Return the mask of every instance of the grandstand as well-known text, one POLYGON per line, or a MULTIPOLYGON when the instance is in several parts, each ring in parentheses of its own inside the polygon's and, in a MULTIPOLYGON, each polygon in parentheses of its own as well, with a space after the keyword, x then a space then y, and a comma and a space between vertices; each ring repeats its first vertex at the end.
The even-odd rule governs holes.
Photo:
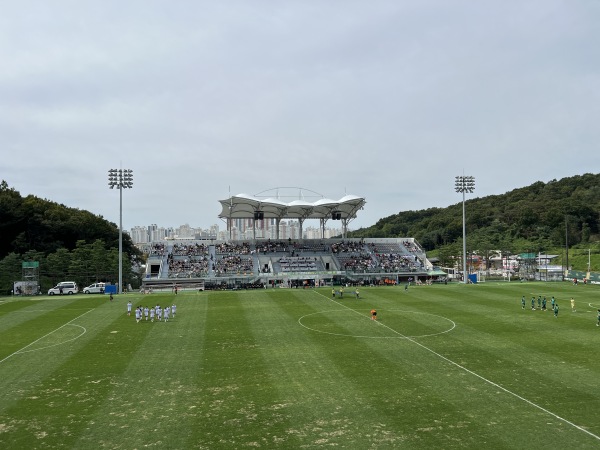
POLYGON ((176 285, 181 289, 189 288, 216 289, 238 289, 252 287, 279 287, 316 286, 328 284, 371 285, 397 283, 438 278, 440 272, 435 272, 425 253, 413 238, 363 239, 338 239, 322 240, 246 240, 242 241, 188 240, 175 243, 167 242, 162 250, 149 253, 142 289, 169 289, 176 285))
POLYGON ((148 259, 142 289, 170 289, 176 285, 180 288, 225 289, 314 286, 329 284, 370 285, 379 284, 394 284, 408 281, 429 280, 443 276, 433 268, 419 244, 412 238, 372 239, 346 239, 347 226, 367 202, 363 198, 348 194, 338 201, 325 198, 316 192, 301 188, 275 188, 264 192, 272 192, 274 196, 239 194, 220 201, 222 209, 218 217, 226 221, 230 239, 226 241, 214 240, 182 240, 149 244, 147 249, 148 259), (323 238, 327 220, 341 220, 343 231, 341 239, 279 239, 279 224, 282 219, 297 219, 300 224, 300 237, 304 221, 310 219, 319 220, 323 238), (236 240, 230 238, 236 221, 251 222, 253 230, 273 224, 275 239, 256 239, 236 240), (291 202, 282 201, 284 191, 298 190, 291 202), (319 197, 315 202, 307 201, 312 197, 319 197))

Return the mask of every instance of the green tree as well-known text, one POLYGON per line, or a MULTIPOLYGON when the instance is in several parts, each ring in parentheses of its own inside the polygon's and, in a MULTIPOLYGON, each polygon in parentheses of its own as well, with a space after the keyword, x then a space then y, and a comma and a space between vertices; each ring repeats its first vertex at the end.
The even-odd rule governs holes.
POLYGON ((10 253, 3 258, 0 262, 0 294, 9 294, 13 288, 14 282, 16 281, 20 281, 22 277, 22 263, 23 261, 22 256, 16 253, 10 253))
POLYGON ((53 285, 58 282, 67 280, 71 263, 71 252, 65 248, 59 248, 57 251, 47 256, 46 261, 47 267, 44 272, 49 283, 53 285))

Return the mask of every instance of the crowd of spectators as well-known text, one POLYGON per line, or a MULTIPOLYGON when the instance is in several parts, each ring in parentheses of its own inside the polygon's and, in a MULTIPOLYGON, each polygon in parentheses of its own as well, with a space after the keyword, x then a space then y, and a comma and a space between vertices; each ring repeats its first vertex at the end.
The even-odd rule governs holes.
POLYGON ((378 264, 373 259, 371 255, 367 253, 362 253, 358 255, 341 256, 343 257, 338 256, 343 270, 358 272, 367 272, 376 268, 378 264))
POLYGON ((249 243, 244 242, 239 244, 227 243, 221 243, 216 245, 215 249, 217 254, 229 254, 242 255, 246 255, 250 254, 251 250, 249 243))
POLYGON ((217 259, 214 269, 216 276, 223 276, 247 273, 246 274, 252 273, 253 269, 253 262, 251 257, 242 257, 238 255, 230 255, 217 259))
POLYGON ((255 254, 283 253, 287 256, 277 259, 273 259, 273 263, 277 262, 279 267, 266 264, 259 271, 267 273, 273 270, 284 272, 313 271, 320 270, 318 253, 328 253, 334 260, 339 262, 339 269, 356 272, 403 272, 423 269, 423 262, 418 258, 422 251, 416 243, 410 240, 376 243, 366 243, 361 240, 352 241, 342 240, 338 242, 318 241, 299 241, 269 240, 255 243, 245 242, 222 242, 214 245, 215 254, 211 254, 213 248, 206 243, 174 243, 171 252, 167 254, 167 247, 165 243, 152 243, 149 250, 151 256, 168 256, 169 277, 177 278, 196 277, 204 277, 214 272, 215 276, 227 276, 239 274, 250 274, 255 271, 254 264, 255 254), (315 256, 307 256, 306 252, 311 252, 315 256))
POLYGON ((355 252, 359 252, 364 251, 364 243, 361 241, 353 242, 355 241, 342 241, 340 242, 331 244, 330 249, 332 253, 336 254, 340 253, 355 252))
POLYGON ((178 278, 202 277, 208 274, 210 259, 204 256, 203 257, 184 259, 175 259, 170 256, 168 269, 169 271, 169 277, 178 278))
POLYGON ((418 245, 411 241, 407 241, 407 240, 402 242, 405 249, 412 253, 417 253, 422 252, 418 245))
POLYGON ((403 271, 415 269, 421 267, 421 264, 417 256, 408 255, 404 255, 396 253, 389 253, 385 254, 378 254, 376 255, 379 262, 379 268, 385 271, 403 271))
POLYGON ((149 251, 150 256, 164 256, 166 251, 166 247, 164 243, 153 243, 150 248, 150 253, 149 251))
POLYGON ((209 252, 209 249, 207 245, 202 243, 189 244, 185 244, 175 243, 172 248, 172 255, 177 256, 207 256, 209 252))
POLYGON ((265 254, 267 253, 282 252, 286 252, 288 248, 288 243, 281 241, 275 241, 267 240, 269 241, 257 243, 256 248, 256 252, 265 254))

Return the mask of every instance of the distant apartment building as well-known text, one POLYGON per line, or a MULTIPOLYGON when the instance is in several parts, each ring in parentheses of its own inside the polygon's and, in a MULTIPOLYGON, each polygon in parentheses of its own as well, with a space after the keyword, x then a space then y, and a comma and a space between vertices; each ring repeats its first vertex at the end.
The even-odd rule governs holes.
MULTIPOLYGON (((175 228, 171 227, 160 227, 154 223, 147 227, 135 226, 129 231, 134 244, 142 244, 152 242, 158 242, 168 239, 205 239, 232 240, 277 239, 277 228, 276 219, 267 219, 255 221, 251 219, 234 219, 231 231, 223 230, 216 224, 207 229, 191 227, 188 223, 175 228)), ((283 240, 292 239, 300 239, 300 224, 297 220, 280 221, 279 228, 279 238, 283 240)), ((332 228, 326 228, 324 237, 320 228, 312 227, 307 227, 303 232, 302 238, 309 239, 331 238, 342 234, 340 229, 332 228)))
POLYGON ((137 226, 130 230, 130 235, 133 243, 135 244, 139 244, 148 243, 149 241, 149 236, 147 227, 137 226))

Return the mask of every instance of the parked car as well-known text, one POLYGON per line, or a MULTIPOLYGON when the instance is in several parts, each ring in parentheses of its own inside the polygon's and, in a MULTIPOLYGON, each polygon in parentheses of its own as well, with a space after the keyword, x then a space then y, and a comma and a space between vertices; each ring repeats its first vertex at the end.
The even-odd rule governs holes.
POLYGON ((89 294, 100 293, 100 294, 104 293, 105 289, 105 284, 104 282, 100 282, 98 283, 94 283, 84 288, 83 291, 84 294, 89 294))
POLYGON ((68 295, 77 294, 79 291, 78 285, 75 282, 69 281, 59 283, 54 287, 48 290, 48 295, 57 295, 66 294, 68 295))

